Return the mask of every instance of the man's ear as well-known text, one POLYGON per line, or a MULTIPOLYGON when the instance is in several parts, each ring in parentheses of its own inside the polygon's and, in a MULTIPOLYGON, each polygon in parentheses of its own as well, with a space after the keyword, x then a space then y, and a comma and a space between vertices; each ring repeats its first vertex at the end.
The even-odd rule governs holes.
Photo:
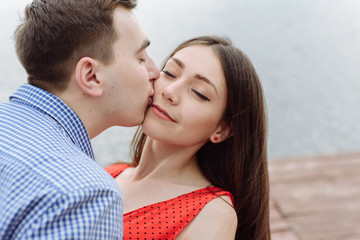
POLYGON ((210 141, 214 143, 218 143, 223 141, 227 139, 232 136, 233 136, 233 132, 231 127, 227 122, 223 121, 218 125, 218 126, 216 130, 214 132, 210 137, 210 141))
POLYGON ((102 95, 103 91, 103 84, 102 80, 97 78, 97 73, 100 68, 100 63, 97 61, 89 57, 82 57, 78 62, 76 66, 75 74, 75 78, 76 82, 82 91, 86 94, 93 97, 98 97, 102 95))

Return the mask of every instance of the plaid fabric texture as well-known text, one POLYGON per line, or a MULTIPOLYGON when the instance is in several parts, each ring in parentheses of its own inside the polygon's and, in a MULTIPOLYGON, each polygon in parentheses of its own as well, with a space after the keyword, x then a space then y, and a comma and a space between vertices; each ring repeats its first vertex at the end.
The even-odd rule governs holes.
POLYGON ((0 104, 0 239, 122 239, 122 199, 120 191, 117 185, 110 175, 95 162, 90 140, 83 124, 76 114, 62 101, 55 96, 43 90, 28 84, 23 84, 10 98, 10 102, 0 104))

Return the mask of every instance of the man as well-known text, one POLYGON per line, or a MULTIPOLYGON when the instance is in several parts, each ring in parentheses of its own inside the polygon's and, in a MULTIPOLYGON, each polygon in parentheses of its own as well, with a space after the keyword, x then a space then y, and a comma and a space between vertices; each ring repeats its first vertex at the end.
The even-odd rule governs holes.
POLYGON ((10 98, 10 103, 0 104, 0 239, 122 239, 122 204, 121 193, 112 177, 95 163, 90 140, 112 125, 131 126, 140 124, 143 120, 146 108, 150 104, 153 93, 152 82, 159 76, 159 70, 146 51, 149 42, 131 11, 136 5, 136 0, 35 0, 26 8, 24 22, 19 25, 15 33, 16 49, 18 56, 28 75, 28 83, 21 86, 10 98))

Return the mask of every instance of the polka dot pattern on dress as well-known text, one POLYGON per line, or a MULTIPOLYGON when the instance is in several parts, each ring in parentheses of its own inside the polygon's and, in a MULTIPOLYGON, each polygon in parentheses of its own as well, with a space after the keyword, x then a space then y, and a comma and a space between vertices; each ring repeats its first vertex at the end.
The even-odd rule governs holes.
MULTIPOLYGON (((123 218, 124 240, 150 239, 174 239, 196 216, 205 206, 209 202, 217 197, 226 195, 232 198, 232 195, 228 192, 216 187, 208 187, 191 192, 166 201, 161 202, 142 207, 142 208, 124 214, 123 218)), ((106 168, 106 169, 114 178, 129 166, 117 164, 106 168)))

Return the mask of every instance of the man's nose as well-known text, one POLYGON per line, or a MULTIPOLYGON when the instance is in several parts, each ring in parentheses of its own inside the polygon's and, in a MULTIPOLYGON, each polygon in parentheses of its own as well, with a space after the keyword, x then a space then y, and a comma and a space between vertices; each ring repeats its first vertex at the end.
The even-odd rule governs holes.
POLYGON ((159 78, 160 74, 160 70, 159 69, 152 58, 150 56, 147 62, 148 66, 147 67, 149 75, 149 79, 150 81, 154 81, 159 78))

